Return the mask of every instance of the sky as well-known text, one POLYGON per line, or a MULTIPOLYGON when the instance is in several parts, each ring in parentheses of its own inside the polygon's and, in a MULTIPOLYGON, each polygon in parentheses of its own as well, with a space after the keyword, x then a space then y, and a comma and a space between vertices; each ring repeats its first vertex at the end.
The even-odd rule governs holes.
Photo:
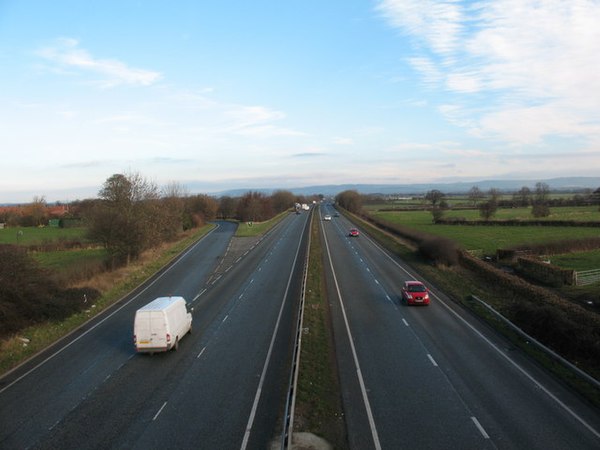
POLYGON ((160 186, 177 184, 190 194, 211 194, 230 189, 285 189, 324 184, 402 184, 500 179, 544 179, 563 176, 599 176, 600 167, 600 0, 371 0, 231 0, 209 1, 112 0, 92 1, 0 0, 0 202, 27 202, 42 196, 49 202, 97 197, 104 182, 113 174, 138 174, 160 186))

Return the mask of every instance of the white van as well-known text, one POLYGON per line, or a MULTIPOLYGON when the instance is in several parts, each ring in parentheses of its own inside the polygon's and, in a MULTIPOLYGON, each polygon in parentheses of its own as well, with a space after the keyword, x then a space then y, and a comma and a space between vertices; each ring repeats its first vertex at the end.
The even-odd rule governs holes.
POLYGON ((169 351, 171 348, 178 349, 179 341, 186 333, 191 332, 192 320, 192 315, 187 310, 185 298, 178 296, 160 297, 136 311, 134 322, 134 342, 137 352, 147 352, 151 353, 169 351))

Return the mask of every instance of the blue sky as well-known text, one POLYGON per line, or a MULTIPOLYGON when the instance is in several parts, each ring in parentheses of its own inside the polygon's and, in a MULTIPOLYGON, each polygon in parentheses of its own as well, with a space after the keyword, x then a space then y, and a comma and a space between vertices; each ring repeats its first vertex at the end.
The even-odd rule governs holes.
POLYGON ((95 197, 106 179, 116 173, 138 173, 162 187, 174 182, 204 194, 235 188, 290 188, 321 184, 446 182, 491 179, 541 179, 559 176, 598 176, 600 165, 600 0, 552 0, 440 1, 418 0, 358 1, 339 0, 241 1, 57 1, 0 0, 0 148, 3 171, 0 180, 0 202, 26 202, 39 195, 53 202, 95 197))

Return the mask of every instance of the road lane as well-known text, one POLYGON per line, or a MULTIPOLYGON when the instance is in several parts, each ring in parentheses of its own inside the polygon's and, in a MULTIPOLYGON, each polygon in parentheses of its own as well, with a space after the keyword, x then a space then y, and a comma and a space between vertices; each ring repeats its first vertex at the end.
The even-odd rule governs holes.
MULTIPOLYGON (((116 361, 109 367, 98 361, 84 367, 96 380, 73 394, 71 384, 62 382, 79 378, 70 370, 80 362, 64 360, 64 371, 47 371, 51 379, 32 396, 27 395, 26 405, 15 413, 17 425, 7 432, 0 431, 0 447, 69 448, 240 448, 244 435, 248 435, 248 448, 264 448, 277 432, 279 414, 282 408, 288 372, 294 307, 300 288, 296 271, 302 269, 297 263, 306 244, 300 239, 305 233, 308 215, 290 215, 216 282, 208 273, 201 275, 199 265, 210 259, 212 269, 222 261, 207 251, 196 263, 183 264, 179 276, 174 275, 162 289, 179 287, 178 293, 194 297, 194 332, 180 342, 179 351, 153 355, 135 355, 131 341, 131 326, 134 310, 123 312, 123 318, 111 317, 110 322, 126 327, 126 347, 120 349, 119 338, 109 333, 102 338, 113 352, 123 352, 124 361, 116 361), (62 394, 71 399, 59 408, 40 407, 42 411, 52 409, 41 426, 35 429, 38 419, 27 419, 37 407, 37 402, 55 385, 60 386, 50 401, 59 401, 62 394), (253 424, 248 431, 250 413, 257 398, 253 424), (262 393, 257 394, 258 384, 265 366, 262 393), (96 374, 93 364, 102 367, 102 374, 96 374), (272 360, 265 362, 270 347, 272 360), (279 317, 279 329, 274 329, 279 317), (192 288, 188 283, 199 283, 192 288), (180 280, 187 280, 182 287, 180 280)), ((29 381, 38 379, 35 371, 0 395, 0 401, 30 389, 29 381)), ((3 421, 10 413, 3 402, 0 408, 3 421)), ((227 242, 220 249, 227 249, 227 242)), ((79 341, 71 347, 79 347, 79 341)))
MULTIPOLYGON (((343 217, 330 222, 320 222, 330 249, 332 269, 328 275, 336 274, 367 391, 381 448, 439 448, 441 441, 446 447, 470 448, 598 448, 598 414, 561 386, 493 332, 459 308, 434 289, 434 299, 430 307, 407 307, 400 305, 400 286, 404 280, 416 278, 401 263, 381 250, 365 235, 355 238, 346 237, 350 224, 343 217), (576 405, 577 417, 566 410, 543 390, 556 393, 570 405, 576 405)), ((341 376, 350 386, 349 392, 344 391, 351 448, 378 448, 375 441, 363 442, 368 430, 364 403, 356 393, 355 369, 343 359, 348 347, 346 331, 338 324, 335 329, 342 372, 341 376)), ((336 293, 329 289, 334 313, 340 316, 342 307, 336 293)))
POLYGON ((217 227, 149 281, 112 307, 67 337, 0 380, 0 445, 18 448, 26 447, 48 432, 63 417, 131 358, 133 352, 132 341, 133 315, 138 308, 160 295, 177 294, 188 296, 201 288, 214 268, 214 264, 223 254, 235 230, 235 225, 227 222, 220 222, 217 227), (194 267, 193 276, 179 283, 182 275, 188 276, 187 267, 194 267))

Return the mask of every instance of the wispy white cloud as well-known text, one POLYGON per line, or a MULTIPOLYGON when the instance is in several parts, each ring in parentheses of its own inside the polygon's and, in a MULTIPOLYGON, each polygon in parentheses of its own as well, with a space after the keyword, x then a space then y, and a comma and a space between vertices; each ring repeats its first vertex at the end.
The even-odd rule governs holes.
POLYGON ((229 131, 240 135, 257 137, 296 136, 305 135, 303 133, 287 128, 274 125, 273 123, 281 120, 285 118, 285 113, 262 106, 228 105, 224 115, 230 120, 229 131))
POLYGON ((460 37, 463 26, 463 9, 457 0, 453 0, 385 0, 380 3, 378 9, 394 26, 404 30, 413 35, 417 36, 437 53, 451 53, 460 43, 460 37))
POLYGON ((80 47, 79 42, 75 39, 67 38, 57 39, 54 45, 48 46, 38 50, 37 54, 44 59, 57 66, 58 69, 65 69, 78 70, 89 73, 103 75, 102 79, 97 81, 98 85, 105 88, 109 88, 122 84, 126 84, 148 86, 153 84, 160 80, 163 76, 159 72, 136 68, 131 67, 120 61, 112 59, 102 59, 94 57, 86 50, 80 47))
POLYGON ((447 117, 452 121, 483 137, 492 137, 519 144, 540 143, 546 138, 569 135, 595 141, 599 138, 600 111, 597 106, 600 102, 600 81, 597 58, 600 53, 600 3, 596 0, 483 0, 476 2, 461 0, 382 0, 376 8, 393 27, 410 36, 420 56, 408 60, 428 87, 453 95, 453 102, 460 104, 447 117), (458 109, 462 117, 457 121, 458 109))

